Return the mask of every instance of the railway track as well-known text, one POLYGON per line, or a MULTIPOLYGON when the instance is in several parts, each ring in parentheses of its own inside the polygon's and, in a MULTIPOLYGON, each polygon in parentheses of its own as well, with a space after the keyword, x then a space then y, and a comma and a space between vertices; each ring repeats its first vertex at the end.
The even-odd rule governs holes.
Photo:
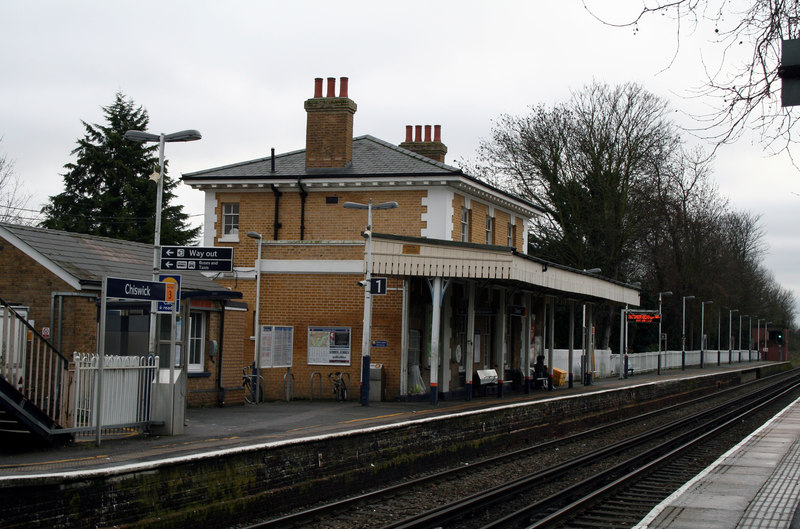
POLYGON ((485 459, 388 487, 254 524, 250 528, 320 527, 324 528, 357 527, 413 528, 422 527, 555 527, 559 526, 592 527, 613 527, 608 520, 622 520, 620 527, 630 527, 628 519, 637 516, 630 505, 655 505, 651 498, 664 497, 695 474, 698 469, 688 465, 686 471, 678 472, 679 463, 662 463, 663 454, 677 449, 704 432, 712 431, 727 421, 736 421, 734 409, 754 410, 766 391, 756 382, 688 402, 512 452, 485 459), (663 473, 645 478, 648 485, 628 485, 626 491, 621 480, 634 469, 650 467, 663 473), (732 394, 741 392, 747 385, 754 388, 743 397, 731 398, 732 394), (699 409, 689 417, 677 418, 690 409, 699 409), (709 408, 711 401, 725 401, 709 408), (488 475, 479 481, 474 476, 488 475), (520 469, 534 469, 524 473, 520 469))
POLYGON ((744 418, 797 391, 800 384, 796 381, 789 386, 785 385, 755 399, 749 396, 656 429, 605 449, 587 454, 577 460, 529 477, 504 484, 502 488, 456 502, 443 509, 388 526, 393 528, 444 527, 478 527, 482 529, 513 528, 539 529, 556 527, 617 528, 631 528, 658 503, 708 464, 724 450, 713 441, 727 428, 740 425, 744 418), (543 498, 529 501, 524 490, 529 482, 556 476, 564 481, 566 473, 584 464, 583 479, 543 498), (601 471, 589 470, 616 453, 625 455, 616 459, 613 465, 601 471), (485 523, 481 519, 480 512, 491 512, 491 520, 485 523), (649 442, 665 435, 669 438, 654 444, 649 442), (499 508, 513 511, 498 517, 499 508), (628 451, 637 451, 631 457, 628 451))

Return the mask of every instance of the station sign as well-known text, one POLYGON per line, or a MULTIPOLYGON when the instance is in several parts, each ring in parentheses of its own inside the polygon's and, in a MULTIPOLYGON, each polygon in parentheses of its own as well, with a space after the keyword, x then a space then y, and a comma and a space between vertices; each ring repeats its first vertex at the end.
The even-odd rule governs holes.
POLYGON ((159 266, 160 270, 175 271, 182 271, 186 270, 199 271, 231 272, 233 268, 233 247, 201 247, 179 246, 162 246, 159 266))
POLYGON ((660 314, 656 311, 640 311, 636 312, 627 312, 627 321, 637 323, 656 323, 660 322, 661 318, 660 314))
POLYGON ((519 305, 509 305, 508 310, 511 316, 523 317, 527 315, 526 307, 519 305))
MULTIPOLYGON (((180 300, 181 276, 178 274, 160 274, 158 278, 160 282, 176 284, 177 294, 176 293, 177 302, 177 306, 174 310, 179 313, 181 309, 180 304, 180 300)), ((163 313, 168 314, 173 311, 173 302, 163 301, 158 301, 156 313, 163 313)))
POLYGON ((387 277, 371 277, 370 280, 370 293, 374 295, 385 295, 387 292, 387 277))
POLYGON ((177 294, 177 289, 175 283, 168 283, 157 281, 149 281, 106 277, 106 297, 125 299, 155 301, 164 301, 175 302, 177 294))

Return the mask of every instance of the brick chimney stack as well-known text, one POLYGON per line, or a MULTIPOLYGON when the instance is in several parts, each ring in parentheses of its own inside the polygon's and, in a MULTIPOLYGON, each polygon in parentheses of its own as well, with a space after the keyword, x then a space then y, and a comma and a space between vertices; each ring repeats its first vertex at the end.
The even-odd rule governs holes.
POLYGON ((400 143, 400 147, 411 151, 439 162, 444 163, 447 148, 441 141, 441 125, 433 125, 433 138, 431 138, 431 125, 424 125, 425 136, 423 141, 422 133, 423 127, 419 125, 414 126, 406 125, 406 138, 404 142, 400 143))
POLYGON ((304 106, 307 114, 306 149, 306 168, 339 168, 347 166, 352 160, 353 130, 353 116, 357 109, 357 104, 348 97, 348 77, 341 77, 339 96, 335 95, 336 78, 327 78, 327 94, 323 98, 323 78, 315 78, 314 97, 306 101, 304 106))

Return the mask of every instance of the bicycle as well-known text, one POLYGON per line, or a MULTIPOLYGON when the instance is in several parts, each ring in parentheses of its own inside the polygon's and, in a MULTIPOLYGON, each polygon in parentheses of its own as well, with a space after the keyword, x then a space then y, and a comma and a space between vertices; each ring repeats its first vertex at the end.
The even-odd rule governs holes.
POLYGON ((245 400, 248 404, 252 404, 264 401, 264 396, 265 384, 263 376, 254 374, 254 365, 249 365, 242 368, 242 385, 244 392, 244 396, 245 400), (256 377, 258 380, 258 394, 256 394, 256 387, 255 389, 256 377))
POLYGON ((335 395, 337 401, 348 401, 348 391, 347 386, 343 378, 343 372, 336 372, 334 373, 329 373, 328 378, 332 381, 333 385, 333 392, 335 395))

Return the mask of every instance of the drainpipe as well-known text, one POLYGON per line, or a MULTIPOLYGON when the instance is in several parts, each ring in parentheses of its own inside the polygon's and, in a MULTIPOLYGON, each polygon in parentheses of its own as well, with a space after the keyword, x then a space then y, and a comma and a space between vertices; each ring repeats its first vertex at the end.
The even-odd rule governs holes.
POLYGON ((299 177, 297 182, 300 190, 301 204, 301 209, 300 232, 300 240, 304 240, 305 218, 305 209, 306 199, 308 194, 301 182, 299 177))
POLYGON ((217 358, 217 365, 218 407, 224 407, 225 403, 225 389, 222 383, 223 360, 224 342, 225 319, 226 305, 226 301, 222 299, 221 304, 220 329, 219 334, 217 358))
POLYGON ((280 198, 282 195, 282 193, 274 183, 271 186, 275 199, 274 215, 273 232, 273 239, 277 241, 279 238, 279 229, 283 226, 279 221, 279 208, 280 198))

